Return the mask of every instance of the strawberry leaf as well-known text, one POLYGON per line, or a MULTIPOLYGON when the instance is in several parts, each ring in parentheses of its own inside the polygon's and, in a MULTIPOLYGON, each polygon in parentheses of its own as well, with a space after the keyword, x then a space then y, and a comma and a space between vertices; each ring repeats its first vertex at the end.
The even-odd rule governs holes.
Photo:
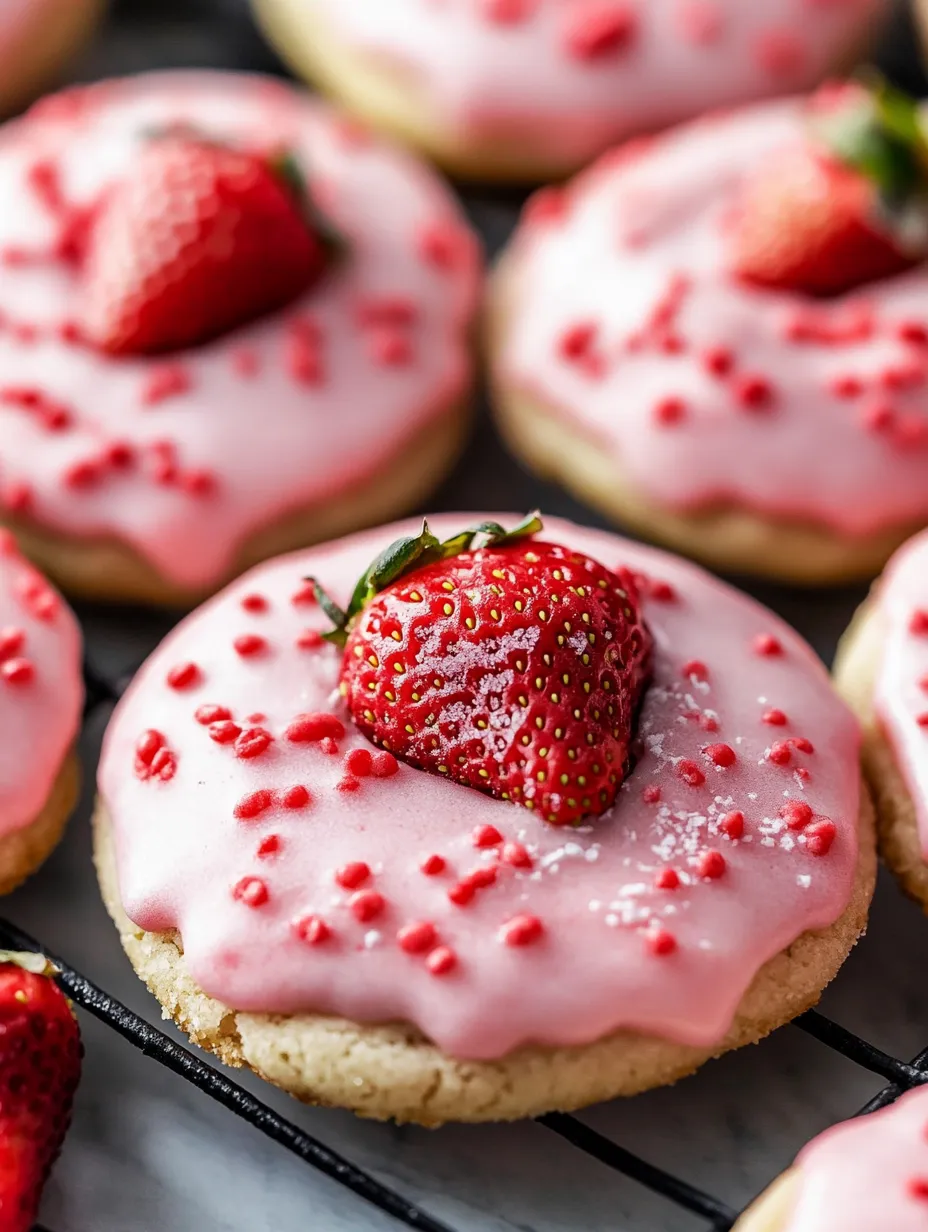
POLYGON ((434 562, 492 546, 504 546, 533 536, 542 530, 543 523, 538 511, 533 511, 508 532, 500 523, 488 521, 469 528, 444 541, 440 541, 430 530, 425 519, 418 535, 403 537, 394 541, 377 556, 356 584, 347 611, 340 608, 314 578, 305 579, 313 586, 318 602, 335 627, 322 636, 328 641, 339 646, 345 646, 351 625, 371 600, 401 577, 434 562))

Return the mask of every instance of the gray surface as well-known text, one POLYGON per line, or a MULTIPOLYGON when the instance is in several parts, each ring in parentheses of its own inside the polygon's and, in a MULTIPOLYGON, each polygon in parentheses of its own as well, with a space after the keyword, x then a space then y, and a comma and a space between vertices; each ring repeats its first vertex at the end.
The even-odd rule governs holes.
MULTIPOLYGON (((52 1232, 306 1232, 371 1232, 398 1226, 293 1159, 84 1016, 87 1062, 72 1135, 47 1193, 43 1217, 52 1232)), ((440 1215, 461 1232, 685 1232, 702 1224, 579 1154, 537 1125, 449 1129, 433 1132, 369 1124, 340 1113, 301 1109, 256 1081, 252 1088, 317 1136, 440 1215)), ((792 1027, 762 1045, 717 1062, 677 1088, 584 1113, 588 1123, 650 1160, 740 1205, 766 1184, 811 1134, 855 1109, 882 1085, 792 1027)), ((891 1052, 908 1057, 928 1042, 928 928, 887 879, 880 886, 871 931, 825 999, 823 1010, 891 1052)), ((65 842, 38 877, 4 905, 6 913, 139 1012, 157 1022, 155 1005, 129 969, 98 898, 89 855, 89 788, 65 842)), ((240 0, 180 0, 125 3, 82 67, 85 77, 170 64, 207 64, 273 69, 275 63, 247 22, 240 0)), ((467 456, 434 504, 441 508, 525 508, 537 502, 552 512, 596 520, 552 489, 540 487, 506 458, 485 419, 467 456)), ((92 660, 112 678, 132 668, 171 624, 167 616, 86 609, 82 613, 92 660)), ((827 659, 861 592, 821 594, 750 588, 804 632, 827 659)), ((516 197, 476 193, 469 198, 473 216, 495 246, 511 225, 516 197)), ((105 714, 97 714, 82 747, 90 783, 105 714)), ((904 36, 894 43, 901 75, 909 77, 904 36)))

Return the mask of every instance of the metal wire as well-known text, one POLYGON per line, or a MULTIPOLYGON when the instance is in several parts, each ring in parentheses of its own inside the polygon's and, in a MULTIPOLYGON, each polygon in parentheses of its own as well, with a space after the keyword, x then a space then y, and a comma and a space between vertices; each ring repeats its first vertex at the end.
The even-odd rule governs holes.
MULTIPOLYGON (((144 1020, 11 923, 0 918, 0 948, 43 951, 59 968, 58 982, 74 1002, 103 1022, 145 1055, 172 1070, 308 1164, 407 1227, 424 1232, 456 1232, 452 1227, 424 1211, 284 1118, 225 1075, 144 1020)), ((743 1212, 636 1155, 602 1135, 574 1116, 554 1112, 537 1120, 539 1124, 619 1174, 651 1190, 673 1204, 706 1221, 706 1232, 729 1232, 743 1212)), ((857 1115, 865 1115, 888 1105, 906 1091, 928 1082, 928 1048, 909 1063, 889 1055, 816 1011, 808 1011, 793 1025, 859 1066, 885 1079, 887 1084, 857 1115)), ((98 707, 116 702, 131 679, 131 675, 112 683, 90 663, 85 663, 86 720, 98 707)), ((37 1226, 32 1232, 46 1232, 37 1226)))

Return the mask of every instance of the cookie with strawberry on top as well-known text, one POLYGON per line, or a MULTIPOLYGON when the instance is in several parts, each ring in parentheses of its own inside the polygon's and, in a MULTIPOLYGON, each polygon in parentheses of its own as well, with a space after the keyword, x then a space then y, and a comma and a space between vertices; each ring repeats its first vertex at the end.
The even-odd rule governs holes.
POLYGON ((509 1119, 569 1108, 676 1080, 716 1054, 755 1040, 813 1004, 846 957, 865 922, 874 876, 872 813, 859 773, 859 728, 809 647, 765 608, 685 562, 615 536, 532 514, 526 518, 446 516, 382 528, 260 565, 192 615, 153 654, 116 710, 105 738, 94 832, 102 892, 131 962, 166 1010, 200 1045, 309 1101, 420 1123, 509 1119))
POLYGON ((255 560, 394 515, 423 498, 456 457, 467 427, 471 377, 470 330, 480 278, 479 249, 450 194, 430 172, 287 84, 245 75, 201 72, 155 74, 79 88, 47 98, 0 132, 0 513, 30 555, 69 590, 96 597, 184 603, 211 592, 255 560))
POLYGON ((517 453, 538 472, 556 478, 621 523, 720 569, 815 584, 872 576, 903 541, 928 521, 928 139, 918 104, 877 79, 826 86, 815 95, 714 115, 644 143, 618 148, 566 187, 543 190, 532 199, 497 273, 492 298, 492 367, 499 422, 517 453))
POLYGON ((84 694, 82 674, 82 639, 76 619, 60 596, 19 552, 9 531, 0 531, 0 895, 10 892, 38 868, 57 845, 78 795, 79 771, 75 747, 79 732, 84 694))
POLYGON ((253 0, 254 11, 282 56, 299 73, 321 86, 357 115, 430 155, 453 173, 482 180, 539 181, 558 178, 578 170, 614 142, 693 117, 711 109, 811 88, 828 74, 847 69, 864 52, 890 7, 886 0, 650 0, 393 0, 388 5, 362 0, 253 0))

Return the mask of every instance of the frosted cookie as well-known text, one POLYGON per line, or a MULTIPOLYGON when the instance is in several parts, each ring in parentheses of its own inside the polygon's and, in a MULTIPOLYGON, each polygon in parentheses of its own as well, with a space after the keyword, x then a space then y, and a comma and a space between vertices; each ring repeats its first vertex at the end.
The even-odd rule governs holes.
POLYGON ((441 0, 400 0, 378 5, 365 0, 253 0, 256 12, 282 56, 300 73, 322 86, 360 117, 398 136, 461 175, 512 180, 555 178, 579 168, 615 141, 700 114, 708 109, 807 88, 849 62, 869 43, 872 28, 888 7, 883 0, 853 0, 839 4, 807 0, 770 0, 754 5, 738 0, 441 0))
POLYGON ((76 53, 94 29, 105 7, 105 0, 0 0, 0 115, 8 114, 40 93, 76 53))
POLYGON ((0 514, 32 557, 71 590, 98 597, 185 601, 211 591, 249 564, 275 552, 353 529, 414 504, 435 486, 459 451, 466 425, 472 369, 469 334, 480 280, 479 249, 450 194, 432 173, 402 154, 366 138, 341 117, 285 85, 258 77, 201 72, 155 74, 78 89, 45 100, 0 133, 0 514))
POLYGON ((928 1091, 920 1089, 902 1096, 895 1104, 879 1112, 844 1123, 823 1133, 802 1151, 793 1169, 767 1191, 734 1227, 736 1232, 922 1232, 928 1210, 928 1091))
POLYGON ((268 563, 242 578, 180 625, 146 663, 112 718, 100 767, 95 852, 103 894, 131 961, 171 1017, 198 1043, 232 1065, 245 1065, 305 1100, 421 1123, 509 1119, 578 1106, 676 1080, 718 1053, 756 1040, 816 1002, 865 924, 875 864, 870 804, 860 785, 858 727, 805 642, 760 605, 679 559, 556 519, 506 535, 496 523, 458 535, 467 518, 441 515, 421 534, 412 525, 387 527, 268 563))
POLYGON ((928 159, 914 103, 891 90, 853 86, 824 89, 814 99, 779 102, 697 122, 650 143, 618 149, 565 189, 547 189, 533 198, 496 276, 489 336, 499 421, 516 452, 540 473, 556 478, 616 520, 716 567, 817 584, 873 575, 903 539, 928 522, 928 317, 925 313, 928 159))
POLYGON ((928 534, 923 533, 899 551, 859 612, 841 645, 836 670, 838 687, 862 719, 864 727, 864 764, 877 806, 882 854, 909 894, 928 907, 928 534))
POLYGON ((82 710, 81 637, 74 615, 34 568, 19 555, 13 538, 6 531, 0 532, 0 894, 11 891, 41 864, 57 844, 77 796, 79 776, 75 747, 82 710))

